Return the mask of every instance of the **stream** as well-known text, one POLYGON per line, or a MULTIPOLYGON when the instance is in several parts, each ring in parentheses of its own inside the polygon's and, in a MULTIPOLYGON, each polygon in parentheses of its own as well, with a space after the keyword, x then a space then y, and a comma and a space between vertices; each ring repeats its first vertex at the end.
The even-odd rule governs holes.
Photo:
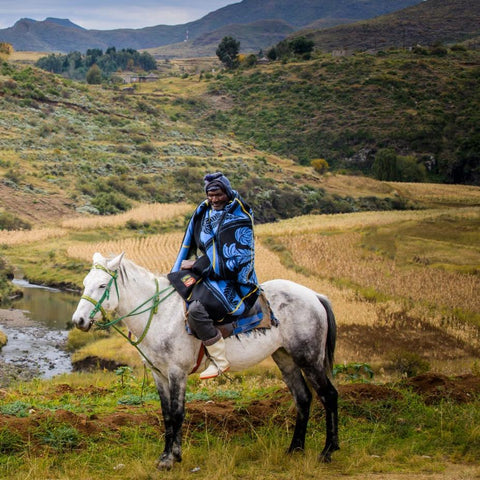
POLYGON ((16 279, 12 281, 23 291, 23 297, 13 301, 9 309, 0 312, 0 329, 8 336, 8 343, 0 351, 0 362, 11 369, 8 374, 12 375, 12 371, 17 372, 16 377, 33 377, 50 378, 58 374, 70 372, 72 368, 70 353, 65 350, 69 323, 80 298, 79 294, 31 284, 21 279, 16 279))

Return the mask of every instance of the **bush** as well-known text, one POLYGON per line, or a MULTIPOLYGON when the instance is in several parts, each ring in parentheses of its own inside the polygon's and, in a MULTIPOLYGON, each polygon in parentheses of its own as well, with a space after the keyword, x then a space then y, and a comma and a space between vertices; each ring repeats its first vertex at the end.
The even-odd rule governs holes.
POLYGON ((376 154, 374 162, 372 166, 372 171, 375 178, 379 180, 386 181, 395 181, 399 180, 399 176, 397 164, 397 155, 393 149, 385 148, 387 149, 380 149, 376 154))
POLYGON ((314 169, 317 173, 323 174, 328 171, 329 166, 328 162, 324 159, 322 158, 318 158, 320 159, 315 159, 310 162, 310 164, 314 169))
POLYGON ((23 220, 11 213, 7 212, 0 212, 0 230, 31 230, 31 224, 23 220))
POLYGON ((88 84, 101 84, 102 80, 102 73, 99 67, 95 64, 93 65, 92 65, 88 71, 86 76, 86 80, 88 84))
POLYGON ((110 193, 102 192, 97 195, 92 201, 92 205, 98 210, 101 215, 107 215, 119 213, 128 210, 131 206, 129 202, 121 196, 114 193, 110 193))
POLYGON ((399 156, 397 159, 397 165, 399 177, 399 180, 405 182, 422 182, 426 180, 426 168, 422 163, 418 163, 414 156, 399 156))
POLYGON ((81 436, 79 431, 69 425, 60 425, 52 427, 47 425, 44 433, 39 435, 40 439, 42 443, 61 453, 78 448, 81 440, 81 436))
POLYGON ((14 454, 21 451, 24 447, 24 442, 22 438, 19 434, 9 430, 9 429, 4 427, 0 431, 0 453, 5 455, 9 455, 14 454))
POLYGON ((429 362, 416 353, 408 351, 399 350, 392 353, 390 358, 391 364, 393 369, 402 375, 408 377, 413 377, 426 372, 431 368, 429 362))

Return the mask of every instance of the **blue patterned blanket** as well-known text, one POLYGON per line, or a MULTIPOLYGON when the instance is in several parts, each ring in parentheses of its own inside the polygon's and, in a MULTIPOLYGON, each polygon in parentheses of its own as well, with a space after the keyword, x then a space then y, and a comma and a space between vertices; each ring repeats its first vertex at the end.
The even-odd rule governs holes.
POLYGON ((177 289, 187 301, 200 300, 213 320, 218 321, 229 315, 240 316, 252 308, 260 292, 254 268, 254 250, 253 217, 251 209, 235 192, 235 196, 222 211, 214 211, 207 201, 202 202, 197 208, 190 220, 178 255, 169 277, 174 286, 181 285, 177 289), (180 269, 182 261, 193 256, 198 257, 193 269, 189 271, 180 269), (181 283, 186 287, 183 292, 181 283))

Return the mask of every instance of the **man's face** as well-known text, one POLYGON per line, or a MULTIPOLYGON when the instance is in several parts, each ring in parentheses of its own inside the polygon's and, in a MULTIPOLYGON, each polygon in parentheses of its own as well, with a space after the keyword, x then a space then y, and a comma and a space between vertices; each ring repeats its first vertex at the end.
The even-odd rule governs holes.
POLYGON ((229 199, 226 193, 221 189, 216 189, 207 192, 207 198, 210 204, 214 210, 222 210, 225 206, 228 203, 229 199))

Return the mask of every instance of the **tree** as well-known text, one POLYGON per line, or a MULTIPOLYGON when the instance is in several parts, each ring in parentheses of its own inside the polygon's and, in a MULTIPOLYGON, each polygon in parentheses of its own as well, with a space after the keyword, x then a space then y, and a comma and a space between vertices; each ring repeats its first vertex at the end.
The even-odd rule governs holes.
POLYGON ((291 42, 290 40, 289 46, 292 51, 295 55, 303 55, 310 54, 313 50, 314 46, 314 42, 302 36, 294 38, 291 42))
POLYGON ((88 71, 86 76, 86 80, 88 84, 101 84, 102 80, 102 73, 99 67, 95 64, 93 65, 92 65, 88 71))
POLYGON ((399 180, 399 175, 397 163, 397 156, 394 150, 389 148, 380 149, 375 156, 375 159, 372 168, 374 176, 379 180, 390 181, 395 181, 399 180))
POLYGON ((426 179, 426 169, 423 164, 418 162, 414 156, 398 156, 397 161, 397 167, 399 176, 399 180, 405 182, 424 182, 426 179))
POLYGON ((277 51, 275 47, 271 47, 267 52, 266 57, 273 61, 277 59, 277 51))
POLYGON ((240 42, 236 40, 230 36, 228 36, 223 38, 218 47, 216 51, 216 55, 220 60, 226 67, 231 69, 235 68, 238 64, 238 55, 240 47, 240 42))

